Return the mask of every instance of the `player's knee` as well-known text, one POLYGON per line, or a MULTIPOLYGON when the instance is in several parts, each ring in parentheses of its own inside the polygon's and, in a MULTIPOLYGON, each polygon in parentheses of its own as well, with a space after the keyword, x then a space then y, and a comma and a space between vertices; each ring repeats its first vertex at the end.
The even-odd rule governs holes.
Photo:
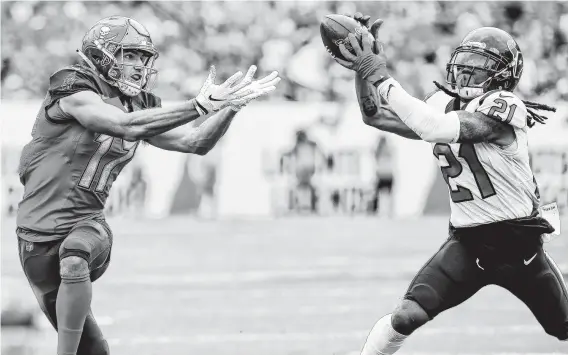
POLYGON ((393 329, 404 335, 410 335, 411 333, 430 320, 429 316, 423 308, 419 304, 414 301, 405 299, 395 310, 392 314, 391 319, 393 329))
POLYGON ((568 322, 566 323, 560 328, 562 329, 549 330, 545 330, 548 334, 553 336, 562 341, 568 342, 568 322))
POLYGON ((89 275, 90 273, 88 263, 84 258, 77 256, 72 255, 62 258, 60 261, 60 274, 62 282, 66 283, 81 282, 89 279, 89 275))
POLYGON ((561 332, 555 331, 557 332, 550 331, 546 331, 548 334, 552 336, 557 338, 558 340, 568 342, 568 329, 566 329, 561 332))
POLYGON ((59 256, 61 260, 69 256, 77 256, 89 261, 91 254, 91 245, 86 241, 75 235, 73 235, 66 238, 61 245, 59 251, 59 256))

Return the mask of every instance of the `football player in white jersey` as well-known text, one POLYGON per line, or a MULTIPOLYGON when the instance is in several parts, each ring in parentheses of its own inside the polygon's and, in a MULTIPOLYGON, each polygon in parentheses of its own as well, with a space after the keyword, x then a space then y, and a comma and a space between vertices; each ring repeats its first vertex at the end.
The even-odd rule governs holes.
POLYGON ((560 270, 542 247, 542 235, 555 230, 537 211, 540 198, 536 181, 530 168, 527 137, 528 129, 536 122, 544 123, 545 118, 534 110, 555 110, 548 106, 521 100, 512 93, 522 74, 523 56, 515 40, 507 32, 487 26, 470 32, 453 52, 447 68, 448 89, 437 83, 438 90, 422 101, 411 96, 388 74, 383 45, 377 37, 382 20, 376 20, 368 32, 369 17, 356 14, 355 19, 365 25, 361 42, 351 33, 348 38, 355 53, 349 52, 343 44, 339 48, 346 60, 335 58, 338 63, 356 72, 356 90, 364 122, 368 125, 412 139, 420 139, 431 143, 450 191, 451 214, 448 239, 415 276, 401 302, 392 313, 381 318, 372 329, 362 350, 362 355, 381 355, 394 354, 412 332, 442 312, 463 302, 486 285, 494 284, 506 288, 528 306, 547 333, 561 340, 568 340, 568 294, 560 270), (389 107, 380 107, 379 95, 389 107))

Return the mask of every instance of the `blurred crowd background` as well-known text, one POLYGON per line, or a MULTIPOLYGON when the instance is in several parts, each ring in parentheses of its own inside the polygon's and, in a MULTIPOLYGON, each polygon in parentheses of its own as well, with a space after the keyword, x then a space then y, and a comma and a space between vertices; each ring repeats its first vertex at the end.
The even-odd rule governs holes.
MULTIPOLYGON (((362 307, 364 299, 358 299, 357 308, 345 308, 347 298, 371 295, 370 305, 377 306, 374 297, 384 291, 384 306, 395 300, 393 290, 403 284, 430 254, 434 244, 443 240, 449 214, 448 188, 428 142, 411 141, 364 126, 355 96, 353 73, 332 61, 321 42, 319 23, 323 15, 354 14, 357 11, 385 20, 380 35, 385 42, 391 73, 413 95, 423 97, 434 88, 433 81, 445 82, 445 68, 452 51, 471 29, 496 26, 514 35, 524 55, 524 73, 516 92, 522 97, 559 108, 546 125, 536 125, 529 133, 533 171, 538 182, 543 203, 557 201, 562 215, 568 216, 568 2, 246 1, 206 2, 153 1, 1 1, 1 139, 0 170, 2 231, 2 355, 45 355, 46 349, 55 349, 56 334, 44 320, 22 273, 16 251, 13 220, 23 193, 18 172, 21 148, 30 141, 32 126, 48 87, 49 76, 61 67, 78 62, 77 51, 84 35, 97 20, 114 15, 130 16, 146 26, 161 54, 156 64, 159 71, 155 92, 167 104, 196 96, 206 77, 209 65, 216 64, 219 81, 252 64, 258 64, 257 78, 275 69, 283 79, 275 92, 242 110, 218 145, 205 156, 168 152, 143 144, 115 182, 106 205, 106 214, 122 229, 114 263, 130 266, 115 268, 97 302, 102 311, 97 317, 119 353, 158 354, 165 345, 170 353, 272 353, 282 344, 294 354, 348 353, 328 348, 330 333, 337 342, 350 339, 332 330, 344 324, 356 325, 347 315, 376 317, 376 310, 362 307), (310 352, 302 350, 307 338, 286 338, 296 326, 282 325, 293 319, 285 304, 317 293, 313 306, 301 307, 309 315, 302 329, 319 328, 318 349, 310 352), (162 304, 172 294, 185 302, 196 292, 196 298, 211 300, 210 305, 199 303, 198 313, 186 313, 198 320, 189 322, 177 314, 153 313, 148 304, 162 304), (241 272, 251 281, 252 305, 235 296, 232 283, 229 290, 220 287, 219 274, 241 272), (247 349, 253 339, 236 319, 240 313, 250 317, 247 322, 270 333, 270 325, 276 324, 277 337, 260 337, 258 351, 247 349), (325 218, 309 227, 304 218, 273 218, 294 215, 366 215, 380 218, 343 223, 341 218, 325 218), (218 341, 226 352, 217 351, 213 342, 210 310, 223 319, 214 334, 234 326, 235 333, 218 341), (171 272, 182 265, 172 255, 183 252, 182 258, 193 265, 184 269, 182 284, 175 280, 175 289, 152 280, 172 280, 171 272), (305 270, 322 271, 329 288, 309 289, 305 270), (275 271, 275 282, 259 293, 262 282, 256 282, 275 271), (137 287, 122 297, 120 287, 129 279, 137 287), (213 224, 193 222, 188 216, 221 219, 213 224), (167 339, 176 339, 172 324, 183 339, 173 351, 167 339), (310 248, 318 246, 330 254, 313 257, 310 248), (156 264, 149 284, 143 282, 150 264, 156 264), (248 218, 265 218, 268 222, 247 224, 248 218), (159 245, 140 243, 139 237, 159 241, 159 245), (174 337, 161 337, 155 330, 164 324, 165 333, 174 337), (379 290, 370 288, 370 279, 381 281, 379 290), (245 217, 241 230, 233 220, 245 217), (262 304, 262 298, 284 304, 262 304), (298 281, 285 275, 293 269, 298 281), (328 321, 337 315, 347 322, 328 321), (237 256, 245 262, 235 269, 237 256), (388 218, 411 218, 410 223, 388 218), (208 349, 196 348, 191 339, 208 349), (168 296, 153 291, 164 289, 168 296)), ((514 328, 484 328, 480 335, 497 334, 496 337, 471 337, 476 322, 452 322, 445 331, 427 333, 424 343, 416 342, 414 350, 425 354, 452 335, 458 348, 479 354, 539 351, 559 353, 531 317, 528 327, 517 318, 514 328)), ((463 315, 485 317, 491 326, 510 320, 512 304, 500 302, 501 294, 481 301, 480 312, 470 310, 463 315), (488 313, 487 304, 497 307, 488 313)), ((568 270, 566 238, 550 246, 558 250, 560 269, 568 270)), ((357 325, 363 342, 369 326, 357 325)), ((353 342, 344 348, 355 349, 361 342, 353 342)))
POLYGON ((101 18, 116 15, 132 17, 147 27, 161 54, 156 64, 159 71, 155 92, 166 104, 196 96, 211 65, 215 63, 220 81, 254 63, 259 67, 258 77, 277 69, 283 79, 275 92, 247 108, 215 149, 204 157, 181 155, 143 147, 115 183, 107 208, 109 214, 142 214, 156 216, 190 212, 205 207, 212 215, 240 213, 247 208, 250 215, 296 212, 317 213, 375 213, 392 217, 433 212, 448 213, 447 187, 426 143, 412 142, 368 128, 362 123, 355 95, 353 73, 334 62, 322 46, 319 27, 320 21, 326 14, 353 14, 357 11, 385 20, 380 37, 385 42, 391 73, 415 97, 423 97, 434 89, 432 81, 445 82, 445 68, 452 51, 469 31, 484 26, 493 26, 506 30, 516 38, 524 54, 524 74, 516 91, 520 97, 559 107, 548 125, 531 130, 531 151, 540 170, 536 171, 545 202, 560 200, 562 210, 568 209, 568 146, 553 146, 562 139, 568 123, 568 2, 525 2, 422 2, 244 1, 208 2, 142 1, 72 1, 2 1, 1 89, 3 123, 2 160, 4 201, 3 210, 12 216, 23 191, 17 173, 20 149, 27 141, 41 101, 45 95, 51 74, 63 66, 79 62, 77 51, 87 30, 101 18), (419 182, 416 178, 416 171, 423 173, 419 182))
POLYGON ((158 63, 159 82, 155 92, 166 100, 181 100, 197 94, 210 64, 215 64, 223 75, 232 74, 238 68, 244 70, 251 64, 258 63, 261 72, 279 70, 284 79, 275 95, 266 100, 317 101, 332 101, 346 97, 354 91, 351 82, 353 75, 333 62, 324 50, 319 36, 319 19, 329 13, 352 14, 356 11, 386 19, 381 35, 386 45, 394 75, 415 95, 422 96, 432 89, 432 80, 444 81, 445 65, 453 49, 468 31, 481 26, 495 26, 510 32, 517 40, 525 56, 525 71, 519 87, 520 94, 527 99, 545 95, 549 101, 568 99, 567 45, 568 31, 568 2, 468 2, 322 2, 318 1, 200 2, 51 2, 37 1, 11 2, 2 2, 2 67, 1 78, 3 99, 27 99, 44 97, 49 75, 61 66, 78 60, 75 50, 80 46, 82 37, 91 25, 104 16, 119 14, 134 18, 147 27, 161 53, 158 63))

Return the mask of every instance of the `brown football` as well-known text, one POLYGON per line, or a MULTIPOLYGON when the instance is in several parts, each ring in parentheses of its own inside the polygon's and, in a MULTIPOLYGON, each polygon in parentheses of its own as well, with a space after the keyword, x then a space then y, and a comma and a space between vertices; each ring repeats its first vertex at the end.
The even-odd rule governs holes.
POLYGON ((324 16, 320 24, 320 32, 324 46, 325 46, 327 51, 333 56, 341 59, 345 59, 338 48, 339 44, 344 43, 346 47, 350 52, 354 53, 354 52, 347 38, 349 33, 355 33, 360 43, 361 39, 361 24, 352 18, 342 15, 333 14, 324 16))

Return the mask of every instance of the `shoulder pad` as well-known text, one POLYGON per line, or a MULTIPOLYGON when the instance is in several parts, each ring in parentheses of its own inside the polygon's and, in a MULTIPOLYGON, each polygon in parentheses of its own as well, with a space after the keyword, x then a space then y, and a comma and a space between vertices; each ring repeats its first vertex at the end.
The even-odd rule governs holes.
POLYGON ((88 90, 100 94, 101 92, 100 86, 94 73, 88 69, 80 66, 70 66, 61 69, 54 73, 50 78, 50 82, 48 91, 53 100, 56 100, 75 93, 88 90))
POLYGON ((486 94, 479 99, 478 106, 475 111, 480 112, 488 116, 521 129, 527 127, 527 110, 525 104, 514 94, 508 91, 496 90, 486 94))

